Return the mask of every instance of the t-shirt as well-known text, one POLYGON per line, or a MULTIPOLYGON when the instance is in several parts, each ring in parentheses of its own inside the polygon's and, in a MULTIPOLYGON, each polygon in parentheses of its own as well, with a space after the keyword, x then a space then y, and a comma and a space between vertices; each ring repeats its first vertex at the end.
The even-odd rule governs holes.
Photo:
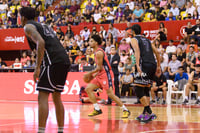
POLYGON ((172 45, 173 46, 167 46, 166 51, 166 53, 175 53, 176 51, 176 46, 172 45))
POLYGON ((173 72, 177 71, 179 66, 181 66, 181 62, 177 60, 175 61, 173 61, 171 60, 168 65, 171 69, 171 72, 173 72))
POLYGON ((136 9, 132 12, 138 17, 140 17, 144 12, 142 9, 136 10, 136 9))
POLYGON ((129 49, 130 51, 130 45, 126 44, 124 45, 121 44, 119 47, 120 52, 121 51, 125 50, 127 53, 129 49))
POLYGON ((80 50, 80 47, 78 46, 73 47, 75 46, 71 46, 70 49, 72 55, 77 55, 78 50, 80 50))
POLYGON ((186 26, 185 31, 188 35, 192 34, 193 30, 193 28, 189 28, 187 27, 186 26))
POLYGON ((162 74, 161 73, 160 77, 154 76, 153 82, 157 84, 155 85, 158 86, 163 85, 163 83, 166 83, 166 77, 162 74))
POLYGON ((200 35, 200 25, 196 25, 193 27, 193 31, 195 32, 195 35, 200 35))
POLYGON ((188 80, 188 74, 187 73, 183 73, 181 77, 179 73, 176 73, 174 81, 175 82, 179 80, 184 79, 188 80))

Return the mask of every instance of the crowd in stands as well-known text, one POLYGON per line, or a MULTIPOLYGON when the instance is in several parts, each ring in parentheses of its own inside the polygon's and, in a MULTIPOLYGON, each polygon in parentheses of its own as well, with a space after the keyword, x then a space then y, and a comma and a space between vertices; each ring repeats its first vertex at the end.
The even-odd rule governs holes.
MULTIPOLYGON (((2 1, 2 5, 6 5, 0 13, 6 13, 6 17, 0 21, 2 28, 11 28, 20 27, 17 10, 11 11, 11 5, 18 5, 23 6, 34 5, 38 12, 38 17, 37 21, 41 23, 47 23, 53 27, 56 26, 55 32, 70 58, 72 65, 72 71, 77 71, 81 72, 89 66, 91 69, 95 66, 94 59, 94 51, 90 47, 88 42, 92 34, 98 34, 102 38, 102 42, 101 46, 105 51, 107 55, 111 55, 111 49, 115 48, 120 58, 120 62, 117 62, 118 66, 121 91, 120 90, 122 96, 128 96, 132 95, 131 86, 135 69, 135 59, 134 52, 130 46, 130 28, 134 22, 147 22, 160 21, 182 20, 187 19, 189 20, 196 19, 196 23, 193 27, 189 21, 185 31, 184 38, 180 39, 179 45, 174 45, 174 41, 170 39, 169 44, 166 48, 162 46, 161 42, 167 40, 167 36, 170 32, 161 21, 157 36, 152 40, 151 40, 161 55, 161 72, 156 72, 156 76, 151 91, 152 99, 151 103, 155 103, 155 95, 159 91, 163 91, 163 104, 165 104, 167 87, 166 81, 170 79, 177 83, 177 86, 173 86, 173 90, 184 90, 184 84, 189 91, 192 85, 193 87, 193 79, 187 78, 196 73, 200 72, 196 67, 200 62, 200 54, 198 54, 198 47, 200 47, 200 23, 199 19, 200 7, 200 1, 198 0, 191 1, 187 0, 133 0, 109 0, 95 1, 95 5, 89 0, 84 10, 80 8, 81 1, 75 0, 71 1, 71 0, 62 1, 57 5, 53 11, 49 11, 45 16, 41 6, 41 1, 35 0, 32 4, 26 0, 16 3, 12 1, 2 1), (113 25, 113 23, 127 23, 126 34, 120 41, 117 34, 117 30, 113 25), (71 25, 84 25, 84 30, 76 38, 71 28, 71 25), (101 26, 99 32, 94 25, 91 31, 86 26, 91 24, 109 24, 109 29, 105 31, 104 26, 101 26), (68 26, 66 32, 64 33, 59 26, 68 26)), ((21 62, 23 67, 29 66, 34 67, 34 52, 28 56, 24 53, 21 59, 16 59, 15 63, 21 62)), ((7 66, 0 57, 0 65, 2 68, 7 66)), ((53 3, 49 0, 46 4, 46 8, 53 3)), ((199 94, 196 104, 200 104, 200 96, 199 94)), ((184 103, 187 103, 188 95, 188 90, 186 96, 184 103)), ((197 85, 197 89, 200 90, 200 85, 197 85)), ((197 81, 196 84, 200 84, 197 81)))

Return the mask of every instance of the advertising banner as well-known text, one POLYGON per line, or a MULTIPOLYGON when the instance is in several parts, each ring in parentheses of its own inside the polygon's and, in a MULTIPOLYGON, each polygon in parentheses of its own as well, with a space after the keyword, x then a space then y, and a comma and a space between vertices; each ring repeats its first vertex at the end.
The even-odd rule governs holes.
MULTIPOLYGON (((1 84, 0 91, 0 100, 12 100, 31 101, 37 101, 38 91, 35 90, 35 84, 33 80, 33 73, 16 73, 12 72, 10 73, 0 73, 0 86, 1 84)), ((82 78, 84 73, 82 72, 69 72, 65 85, 64 90, 62 93, 62 100, 68 102, 75 102, 79 101, 79 95, 80 87, 82 86, 86 86, 86 84, 83 80, 82 78)), ((101 92, 100 95, 102 98, 107 99, 106 93, 104 90, 102 94, 101 92)), ((50 95, 49 99, 52 100, 51 96, 50 95)))

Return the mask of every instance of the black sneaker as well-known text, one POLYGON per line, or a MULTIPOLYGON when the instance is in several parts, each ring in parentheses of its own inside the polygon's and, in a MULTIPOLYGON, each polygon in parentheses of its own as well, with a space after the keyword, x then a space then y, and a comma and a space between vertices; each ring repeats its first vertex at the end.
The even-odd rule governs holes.
POLYGON ((165 99, 164 101, 163 99, 162 105, 165 105, 166 103, 165 99))
POLYGON ((152 100, 151 99, 150 104, 155 104, 155 100, 152 100))
POLYGON ((195 103, 196 104, 200 104, 200 100, 198 98, 195 103))
POLYGON ((183 105, 185 105, 189 103, 189 102, 186 98, 183 103, 183 105))

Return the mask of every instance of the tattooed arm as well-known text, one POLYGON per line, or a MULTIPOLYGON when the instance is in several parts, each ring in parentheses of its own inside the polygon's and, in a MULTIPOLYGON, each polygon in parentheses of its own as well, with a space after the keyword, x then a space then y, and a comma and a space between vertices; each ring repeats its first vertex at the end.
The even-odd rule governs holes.
POLYGON ((36 62, 36 66, 34 74, 34 80, 36 83, 37 78, 39 78, 40 68, 42 62, 43 56, 44 58, 45 43, 43 39, 39 33, 34 25, 30 24, 26 24, 24 28, 24 29, 26 36, 28 36, 37 46, 36 55, 37 53, 36 62))

